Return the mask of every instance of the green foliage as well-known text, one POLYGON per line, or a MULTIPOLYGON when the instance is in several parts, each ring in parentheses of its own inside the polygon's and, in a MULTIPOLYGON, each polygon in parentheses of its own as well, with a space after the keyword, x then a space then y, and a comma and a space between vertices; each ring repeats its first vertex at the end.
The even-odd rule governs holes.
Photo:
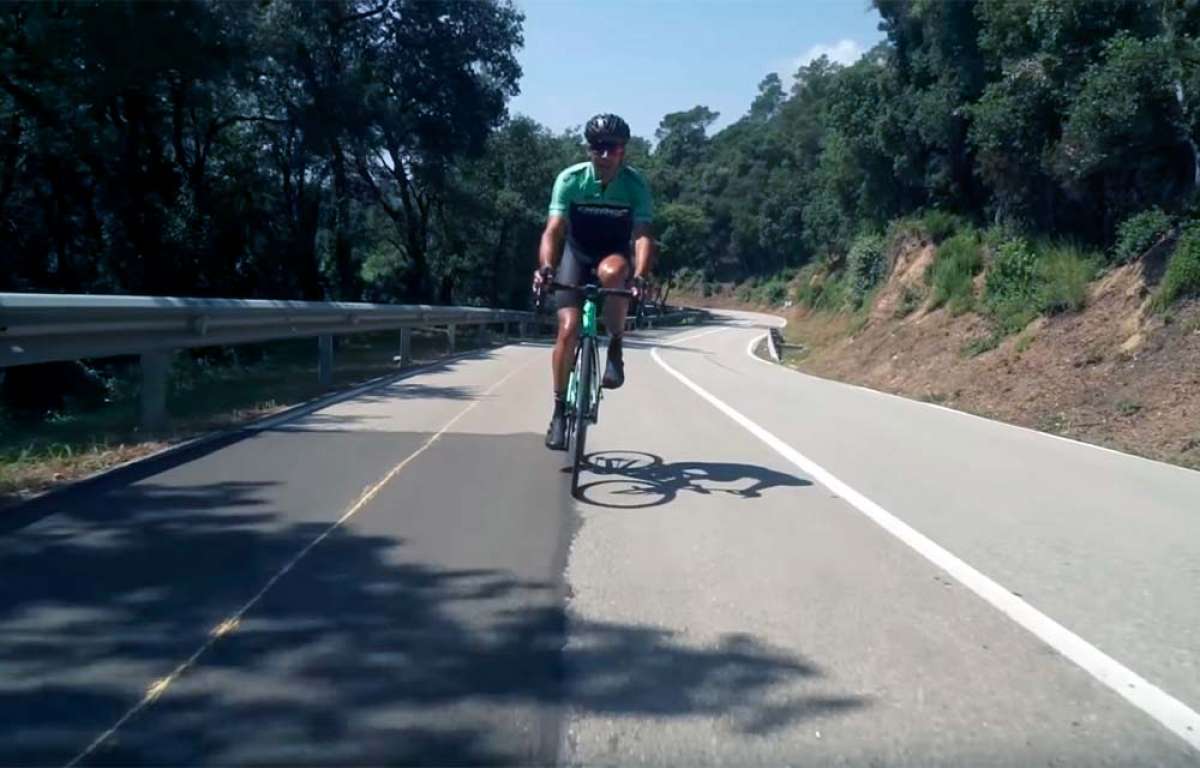
POLYGON ((852 308, 857 308, 862 306, 866 298, 886 276, 889 266, 883 237, 876 235, 860 235, 853 243, 846 260, 846 276, 849 292, 848 299, 852 308))
POLYGON ((1166 272, 1154 298, 1154 306, 1162 311, 1183 297, 1200 295, 1200 223, 1192 223, 1183 232, 1168 263, 1166 272))
POLYGON ((848 281, 844 272, 829 272, 826 267, 813 264, 800 270, 796 278, 798 285, 796 292, 796 302, 806 308, 824 311, 842 311, 847 307, 849 294, 848 281))
POLYGON ((1075 244, 1054 244, 1042 253, 1038 266, 1039 285, 1038 310, 1043 313, 1052 315, 1061 313, 1078 311, 1084 308, 1087 298, 1087 285, 1095 276, 1099 259, 1075 244))
POLYGON ((1026 326, 1038 313, 1038 297, 1039 281, 1038 260, 1028 242, 1020 238, 1002 242, 985 276, 985 304, 988 312, 997 325, 998 329, 1005 334, 1015 332, 1026 326))
POLYGON ((908 316, 919 308, 924 298, 923 294, 918 290, 911 286, 906 286, 903 291, 895 309, 893 316, 896 319, 901 319, 908 316))
POLYGON ((709 242, 712 221, 701 207, 682 203, 669 203, 661 207, 657 217, 660 244, 657 269, 668 274, 678 269, 688 267, 703 267, 708 264, 709 242))
POLYGON ((1122 399, 1117 402, 1116 407, 1117 411, 1121 416, 1130 417, 1135 415, 1142 410, 1143 406, 1139 403, 1126 399, 1122 399))
POLYGON ((1063 139, 1057 150, 1055 169, 1059 176, 1069 181, 1079 181, 1093 174, 1119 171, 1128 166, 1150 165, 1156 175, 1167 171, 1160 166, 1170 158, 1154 157, 1160 147, 1171 143, 1170 134, 1182 128, 1182 118, 1174 89, 1173 53, 1167 40, 1163 38, 1144 40, 1122 31, 1104 43, 1103 60, 1089 69, 1083 77, 1079 93, 1075 96, 1063 127, 1063 139))
POLYGON ((1126 219, 1118 228, 1116 242, 1111 252, 1111 262, 1118 264, 1126 264, 1138 258, 1161 239, 1170 229, 1173 223, 1171 217, 1158 208, 1152 208, 1133 215, 1126 219))
POLYGON ((964 222, 960 217, 945 211, 934 209, 926 212, 920 219, 921 227, 933 243, 939 244, 951 237, 958 231, 964 227, 964 222))
POLYGON ((1100 257, 1073 243, 1033 244, 1020 236, 1001 240, 995 247, 995 256, 985 276, 985 310, 994 323, 998 334, 1004 335, 1018 331, 1039 315, 1078 311, 1086 304, 1088 283, 1094 278, 1100 257))
POLYGON ((457 270, 466 253, 440 219, 448 207, 464 218, 476 212, 455 186, 460 165, 480 154, 517 86, 520 14, 504 2, 478 2, 439 7, 413 0, 245 3, 148 3, 116 0, 100 3, 7 5, 0 10, 0 136, 0 252, 5 253, 0 289, 358 300, 371 291, 412 299, 432 298, 433 284, 457 270))
POLYGON ((961 356, 969 358, 974 357, 997 348, 1003 339, 1004 334, 998 331, 994 331, 986 335, 976 338, 964 344, 960 350, 961 356))
POLYGON ((931 309, 946 305, 951 313, 957 315, 972 308, 974 301, 974 278, 983 268, 983 258, 978 236, 974 231, 966 231, 952 237, 944 242, 938 249, 935 259, 926 276, 927 281, 931 287, 931 309))

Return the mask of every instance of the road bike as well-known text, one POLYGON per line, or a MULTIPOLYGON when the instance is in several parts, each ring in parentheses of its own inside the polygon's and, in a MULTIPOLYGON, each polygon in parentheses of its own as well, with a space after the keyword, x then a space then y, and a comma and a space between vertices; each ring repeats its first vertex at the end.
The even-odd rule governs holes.
MULTIPOLYGON (((577 286, 551 282, 545 289, 571 291, 581 294, 582 300, 580 331, 566 393, 566 430, 568 454, 571 464, 571 494, 578 498, 580 473, 586 464, 586 437, 589 424, 597 424, 602 393, 598 343, 598 318, 603 299, 608 296, 633 297, 633 291, 622 289, 608 289, 595 284, 577 286)), ((544 300, 544 290, 534 301, 539 312, 544 300)))

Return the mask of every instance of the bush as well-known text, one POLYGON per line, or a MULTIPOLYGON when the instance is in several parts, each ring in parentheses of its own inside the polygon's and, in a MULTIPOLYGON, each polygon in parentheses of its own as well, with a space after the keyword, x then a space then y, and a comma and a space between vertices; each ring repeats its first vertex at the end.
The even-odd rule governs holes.
POLYGON ((1096 274, 1096 260, 1089 254, 1077 246, 1059 244, 1048 248, 1038 265, 1039 287, 1038 310, 1051 315, 1064 312, 1081 310, 1086 305, 1087 285, 1096 274))
POLYGON ((934 244, 939 244, 951 237, 965 226, 961 218, 951 213, 935 209, 927 212, 921 217, 920 222, 922 228, 934 244))
POLYGON ((927 236, 920 220, 911 216, 894 219, 889 223, 887 231, 887 247, 889 251, 894 251, 903 245, 906 240, 919 240, 927 236))
POLYGON ((796 300, 799 304, 810 309, 829 311, 837 311, 845 308, 847 297, 846 281, 843 273, 820 273, 817 264, 804 269, 799 273, 796 300))
POLYGON ((776 277, 765 283, 758 289, 757 294, 760 303, 771 305, 781 305, 786 301, 787 295, 787 281, 776 277))
POLYGON ((910 286, 906 286, 903 291, 893 315, 894 319, 901 319, 906 317, 917 309, 921 304, 924 298, 921 292, 910 286))
POLYGON ((969 225, 958 215, 939 210, 930 210, 920 215, 900 218, 891 221, 887 231, 887 246, 889 250, 894 250, 907 240, 927 240, 936 245, 945 241, 969 225))
POLYGON ((671 282, 676 286, 679 291, 686 293, 696 293, 701 291, 705 277, 704 272, 700 269, 693 269, 684 267, 677 270, 671 278, 671 282))
POLYGON ((945 305, 952 314, 960 314, 970 309, 974 299, 973 279, 983 268, 981 247, 976 234, 972 230, 958 234, 944 242, 938 249, 934 263, 926 274, 926 279, 931 287, 931 308, 945 305))
POLYGON ((1169 260, 1165 274, 1154 299, 1156 309, 1163 310, 1178 300, 1187 296, 1200 295, 1200 221, 1190 225, 1182 234, 1169 260))
POLYGON ((847 256, 846 278, 849 282, 849 299, 851 307, 855 309, 861 307, 867 296, 886 275, 888 264, 883 237, 876 235, 863 235, 856 238, 847 256))
POLYGON ((985 279, 985 294, 987 310, 1001 332, 1010 333, 1023 328, 1039 313, 1039 277, 1038 260, 1026 240, 1018 238, 1002 242, 985 279))
POLYGON ((754 301, 757 282, 757 279, 752 277, 738 285, 734 292, 736 300, 743 303, 751 303, 754 301))
POLYGON ((1161 239, 1170 229, 1173 223, 1171 217, 1159 209, 1153 208, 1128 217, 1118 228, 1117 238, 1111 253, 1111 262, 1117 264, 1126 264, 1138 258, 1161 239))

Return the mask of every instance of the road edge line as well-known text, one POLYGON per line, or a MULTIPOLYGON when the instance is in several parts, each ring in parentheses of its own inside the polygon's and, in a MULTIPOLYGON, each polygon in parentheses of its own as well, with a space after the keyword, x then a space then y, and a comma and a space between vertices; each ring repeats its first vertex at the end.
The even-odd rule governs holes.
POLYGON ((1183 740, 1195 750, 1200 751, 1200 714, 1086 641, 998 583, 904 522, 771 433, 664 362, 655 348, 650 355, 659 366, 714 407, 818 482, 825 486, 871 520, 991 605, 1183 740))

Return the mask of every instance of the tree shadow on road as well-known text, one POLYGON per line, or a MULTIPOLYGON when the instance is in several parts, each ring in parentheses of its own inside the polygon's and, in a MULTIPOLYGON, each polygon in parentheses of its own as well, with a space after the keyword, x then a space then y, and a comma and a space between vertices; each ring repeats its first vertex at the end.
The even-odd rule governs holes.
POLYGON ((600 478, 581 484, 580 499, 592 505, 617 509, 640 509, 668 504, 681 493, 708 495, 720 494, 742 499, 754 499, 775 488, 812 486, 810 480, 752 464, 723 462, 682 461, 666 463, 660 456, 640 451, 611 450, 589 454, 586 458, 589 471, 600 478))
MULTIPOLYGON (((0 540, 0 739, 0 764, 63 764, 132 709, 153 682, 163 679, 210 642, 210 633, 262 592, 237 625, 206 648, 158 698, 136 714, 84 761, 91 764, 240 763, 295 764, 478 764, 555 762, 564 706, 577 712, 664 718, 730 715, 737 730, 763 734, 802 720, 868 706, 868 698, 812 694, 796 688, 823 676, 817 663, 742 635, 725 636, 715 647, 697 647, 664 630, 634 624, 587 620, 573 621, 569 646, 560 555, 550 555, 520 572, 492 567, 448 566, 424 559, 402 535, 369 535, 353 524, 329 532, 330 521, 295 522, 269 502, 272 483, 227 481, 188 485, 152 476, 133 484, 103 486, 0 540), (290 571, 284 566, 324 535, 290 571)), ((539 435, 513 435, 511 451, 539 449, 539 435)), ((761 479, 755 494, 781 481, 761 479)))

